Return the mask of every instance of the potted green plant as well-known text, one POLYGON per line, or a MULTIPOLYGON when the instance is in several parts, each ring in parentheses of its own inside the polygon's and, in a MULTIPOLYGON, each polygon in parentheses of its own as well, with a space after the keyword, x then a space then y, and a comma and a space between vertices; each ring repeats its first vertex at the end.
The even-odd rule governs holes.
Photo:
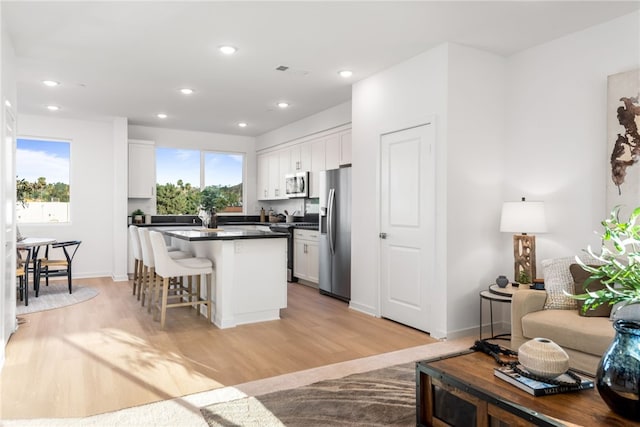
MULTIPOLYGON (((640 224, 636 223, 640 215, 640 207, 634 208, 627 221, 619 220, 620 206, 616 206, 612 211, 609 217, 603 221, 602 248, 597 252, 588 247, 587 252, 598 261, 599 265, 588 265, 576 257, 577 263, 585 270, 591 274, 585 282, 585 293, 572 296, 584 302, 583 311, 605 304, 613 305, 619 303, 621 307, 640 303, 640 224), (596 281, 602 282, 602 289, 588 289, 596 281)), ((628 418, 640 420, 640 361, 637 355, 640 344, 640 322, 622 318, 613 322, 616 333, 614 340, 601 359, 596 376, 596 385, 601 396, 611 409, 628 418)))
POLYGON ((139 224, 143 223, 143 219, 144 213, 141 209, 137 209, 132 212, 132 215, 134 224, 139 224))

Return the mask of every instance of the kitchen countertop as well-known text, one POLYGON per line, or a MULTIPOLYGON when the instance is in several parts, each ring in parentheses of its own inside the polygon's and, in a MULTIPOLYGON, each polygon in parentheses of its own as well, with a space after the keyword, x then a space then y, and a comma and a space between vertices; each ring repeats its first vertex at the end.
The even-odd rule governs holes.
POLYGON ((204 231, 193 229, 189 230, 167 230, 162 232, 168 236, 188 241, 199 241, 222 240, 254 239, 275 238, 287 238, 288 234, 279 232, 254 230, 212 231, 204 231))

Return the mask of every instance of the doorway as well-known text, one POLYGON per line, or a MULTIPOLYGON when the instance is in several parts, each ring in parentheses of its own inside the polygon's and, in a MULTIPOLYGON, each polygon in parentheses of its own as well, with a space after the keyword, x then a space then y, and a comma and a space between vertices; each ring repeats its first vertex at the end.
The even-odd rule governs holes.
POLYGON ((379 266, 381 311, 381 316, 426 332, 430 332, 430 295, 434 285, 435 269, 435 132, 433 122, 381 135, 380 235, 380 262, 379 266))

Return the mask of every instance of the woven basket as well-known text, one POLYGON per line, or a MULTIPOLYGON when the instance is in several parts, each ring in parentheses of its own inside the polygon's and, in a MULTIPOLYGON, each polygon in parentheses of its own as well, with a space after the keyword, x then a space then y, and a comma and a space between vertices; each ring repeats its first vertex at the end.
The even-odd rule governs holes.
POLYGON ((569 355, 558 344, 546 338, 535 338, 521 345, 518 351, 518 355, 519 363, 530 373, 546 378, 554 378, 566 372, 569 368, 569 355))

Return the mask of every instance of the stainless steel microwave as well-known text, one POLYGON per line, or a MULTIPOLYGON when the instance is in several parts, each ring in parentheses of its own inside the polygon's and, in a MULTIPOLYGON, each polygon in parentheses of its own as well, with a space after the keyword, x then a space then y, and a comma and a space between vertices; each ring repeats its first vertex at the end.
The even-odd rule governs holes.
POLYGON ((287 197, 292 198, 304 198, 308 197, 309 193, 308 189, 309 185, 309 172, 297 172, 292 174, 287 174, 285 177, 285 192, 287 197))

